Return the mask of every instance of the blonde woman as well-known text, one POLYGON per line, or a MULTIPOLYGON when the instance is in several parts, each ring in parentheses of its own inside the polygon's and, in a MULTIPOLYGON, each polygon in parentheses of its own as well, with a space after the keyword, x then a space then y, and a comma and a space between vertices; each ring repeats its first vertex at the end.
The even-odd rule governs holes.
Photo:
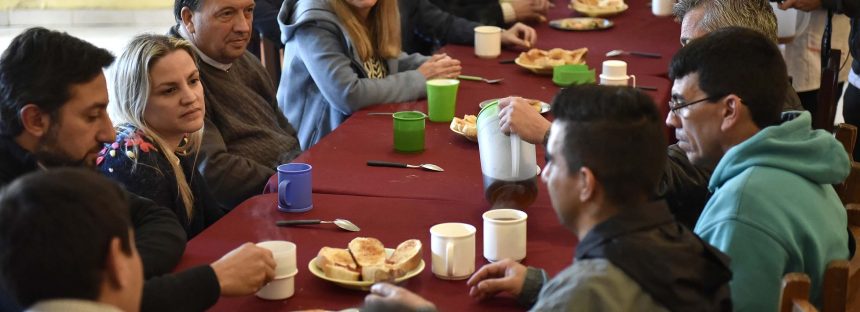
POLYGON ((102 172, 109 177, 123 184, 129 191, 150 199, 163 206, 172 208, 190 238, 220 218, 225 212, 213 199, 196 167, 198 151, 202 135, 205 110, 203 90, 192 49, 187 41, 166 36, 145 34, 135 37, 114 65, 112 97, 108 110, 116 125, 117 135, 116 142, 104 148, 97 162, 102 172))
POLYGON ((281 109, 292 125, 296 127, 302 148, 307 149, 325 135, 333 130, 355 111, 374 104, 410 101, 426 96, 425 80, 435 78, 454 78, 460 73, 460 62, 445 55, 423 56, 417 54, 407 55, 401 51, 401 40, 399 14, 396 0, 286 0, 278 17, 285 44, 283 73, 278 91, 278 101, 281 109))

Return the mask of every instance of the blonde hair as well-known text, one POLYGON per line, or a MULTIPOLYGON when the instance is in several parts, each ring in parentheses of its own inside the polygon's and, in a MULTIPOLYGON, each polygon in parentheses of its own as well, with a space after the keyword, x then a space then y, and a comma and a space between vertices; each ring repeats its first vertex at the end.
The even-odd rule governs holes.
MULTIPOLYGON (((176 180, 178 191, 184 205, 189 222, 193 214, 194 197, 176 154, 185 155, 193 151, 195 158, 195 164, 202 138, 203 128, 188 135, 187 142, 178 147, 168 149, 165 142, 160 136, 147 126, 144 117, 144 113, 151 91, 150 72, 154 63, 163 57, 175 51, 186 51, 196 63, 196 57, 190 44, 184 40, 162 35, 144 34, 135 37, 129 44, 123 53, 118 59, 113 68, 113 98, 108 107, 108 111, 116 124, 127 123, 140 130, 146 137, 151 139, 161 154, 167 158, 176 180), (175 153, 167 152, 175 148, 175 153)), ((138 164, 138 157, 134 157, 133 172, 138 164)), ((135 154, 139 154, 138 145, 133 146, 135 154)))
POLYGON ((360 21, 354 7, 349 4, 344 0, 328 0, 334 12, 346 28, 355 48, 363 61, 367 61, 374 57, 380 57, 384 59, 393 59, 399 57, 401 50, 400 19, 396 0, 378 0, 376 4, 370 11, 366 20, 366 24, 360 21))

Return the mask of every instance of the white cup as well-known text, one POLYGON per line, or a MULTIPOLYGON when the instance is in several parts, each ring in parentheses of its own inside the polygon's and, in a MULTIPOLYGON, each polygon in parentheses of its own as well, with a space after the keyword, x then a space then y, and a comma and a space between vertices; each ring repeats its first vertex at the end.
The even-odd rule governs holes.
POLYGON ((479 26, 474 28, 475 36, 475 54, 481 58, 497 58, 501 53, 501 35, 502 29, 495 26, 479 26))
POLYGON ((635 75, 624 76, 620 77, 608 77, 604 75, 600 75, 600 85, 615 86, 629 86, 629 80, 633 79, 632 80, 632 87, 636 88, 636 79, 635 75))
POLYGON ((444 223, 435 225, 430 229, 431 237, 432 263, 432 272, 439 278, 449 280, 460 280, 468 278, 475 270, 475 238, 476 228, 471 225, 463 223, 444 223))
POLYGON ((275 279, 279 279, 289 275, 293 274, 297 271, 296 258, 296 246, 294 243, 286 241, 266 241, 255 244, 259 247, 270 250, 276 263, 275 274, 275 279))
POLYGON ((618 78, 627 77, 627 63, 623 61, 617 60, 608 60, 603 62, 602 67, 602 71, 601 76, 605 76, 611 78, 618 78))
POLYGON ((652 0, 652 13, 656 16, 662 17, 669 16, 673 15, 673 5, 675 4, 675 0, 652 0))
POLYGON ((293 296, 295 292, 295 277, 299 270, 295 270, 293 273, 273 280, 267 284, 256 293, 256 296, 263 299, 270 300, 280 300, 289 298, 293 296))
POLYGON ((518 262, 526 257, 526 244, 527 238, 526 234, 527 214, 522 211, 514 209, 494 209, 486 212, 482 215, 483 219, 483 245, 484 249, 483 253, 485 258, 492 262, 508 258, 518 262))

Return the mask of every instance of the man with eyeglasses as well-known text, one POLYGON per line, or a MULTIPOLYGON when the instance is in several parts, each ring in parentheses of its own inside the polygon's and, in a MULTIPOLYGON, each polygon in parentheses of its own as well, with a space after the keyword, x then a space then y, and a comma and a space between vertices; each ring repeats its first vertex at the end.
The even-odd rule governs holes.
POLYGON ((775 311, 778 306, 782 276, 789 272, 803 272, 811 277, 813 302, 818 302, 823 274, 829 261, 849 258, 849 250, 846 212, 832 185, 846 179, 850 168, 847 154, 841 144, 826 131, 811 129, 811 118, 809 112, 780 113, 788 85, 786 66, 776 45, 760 33, 744 28, 733 27, 722 29, 690 42, 675 55, 671 62, 669 74, 674 81, 666 124, 675 129, 678 145, 694 165, 713 170, 708 187, 713 192, 696 224, 694 232, 731 257, 732 281, 730 285, 735 311, 775 311))

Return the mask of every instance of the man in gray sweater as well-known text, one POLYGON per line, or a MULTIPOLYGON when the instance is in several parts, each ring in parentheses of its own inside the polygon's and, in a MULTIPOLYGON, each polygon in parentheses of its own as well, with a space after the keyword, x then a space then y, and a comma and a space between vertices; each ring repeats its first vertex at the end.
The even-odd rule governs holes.
POLYGON ((170 35, 183 38, 191 42, 200 60, 198 65, 204 88, 207 109, 204 127, 204 136, 201 147, 201 160, 198 166, 217 199, 225 207, 232 208, 246 199, 261 192, 268 178, 275 173, 278 164, 289 162, 301 152, 295 130, 277 107, 275 86, 258 60, 245 50, 252 34, 251 26, 255 4, 253 0, 175 0, 174 14, 178 24, 170 29, 170 35))

